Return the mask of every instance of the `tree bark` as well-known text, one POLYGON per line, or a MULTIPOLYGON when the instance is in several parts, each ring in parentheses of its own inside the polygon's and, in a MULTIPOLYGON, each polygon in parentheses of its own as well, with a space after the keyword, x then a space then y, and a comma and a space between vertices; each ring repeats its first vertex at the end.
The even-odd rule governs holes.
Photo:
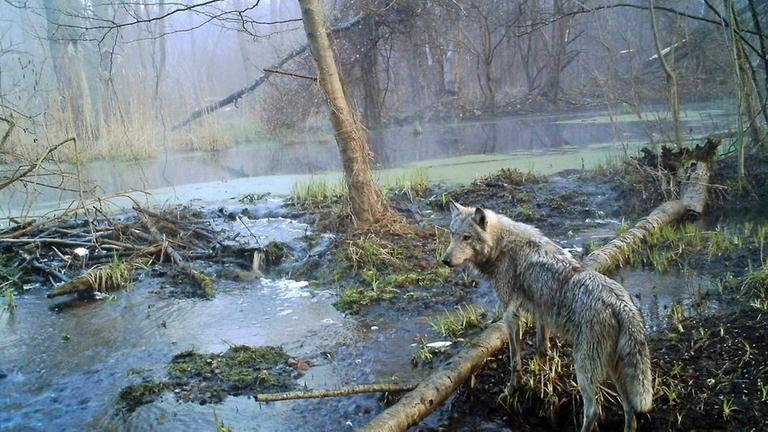
MULTIPOLYGON (((438 407, 491 356, 507 344, 508 338, 505 326, 501 323, 495 323, 490 326, 465 348, 424 381, 413 391, 402 397, 400 401, 377 416, 363 430, 367 432, 402 431, 418 423, 438 407)), ((628 253, 654 230, 664 225, 673 223, 681 219, 687 212, 692 211, 700 213, 705 205, 710 171, 709 166, 710 158, 694 158, 693 162, 682 168, 680 172, 682 186, 679 200, 674 200, 663 203, 626 233, 590 254, 582 263, 585 268, 602 272, 620 265, 628 253)), ((711 150, 713 155, 718 145, 713 143, 711 150)))
POLYGON ((383 198, 373 178, 370 166, 370 153, 366 135, 355 113, 347 100, 328 34, 320 0, 299 0, 305 30, 310 48, 318 70, 318 82, 326 97, 330 110, 330 114, 342 160, 345 179, 348 188, 351 211, 357 225, 362 228, 370 226, 387 212, 383 198))
POLYGON ((361 52, 360 68, 363 91, 364 111, 367 129, 374 129, 381 125, 382 121, 382 114, 380 98, 381 94, 377 68, 378 64, 377 60, 378 52, 377 47, 379 39, 377 25, 373 16, 367 15, 363 20, 362 29, 365 40, 361 52))

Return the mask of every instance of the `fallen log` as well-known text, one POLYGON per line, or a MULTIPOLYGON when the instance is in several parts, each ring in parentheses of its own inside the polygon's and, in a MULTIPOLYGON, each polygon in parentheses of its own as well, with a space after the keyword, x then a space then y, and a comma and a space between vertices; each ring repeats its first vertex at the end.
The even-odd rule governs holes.
POLYGON ((503 323, 498 322, 491 325, 479 336, 468 344, 466 348, 453 357, 425 380, 420 383, 415 390, 403 396, 400 401, 380 414, 362 430, 366 432, 380 432, 403 431, 409 427, 416 424, 446 401, 460 385, 474 374, 483 364, 485 360, 503 348, 507 342, 507 332, 503 323))
POLYGON ((321 390, 295 391, 289 392, 260 394, 254 395, 254 399, 258 402, 269 402, 289 400, 322 398, 333 397, 347 396, 355 394, 372 393, 395 393, 413 390, 417 384, 378 383, 346 387, 337 389, 321 390))
POLYGON ((588 255, 582 262, 584 267, 600 272, 604 272, 619 266, 638 245, 651 233, 663 226, 673 223, 684 216, 688 208, 681 200, 672 200, 663 203, 657 207, 647 216, 641 219, 629 230, 588 255))
POLYGON ((95 266, 83 274, 59 286, 47 294, 48 299, 60 296, 72 294, 85 295, 92 295, 97 292, 106 293, 116 291, 123 288, 131 282, 133 270, 140 264, 134 261, 128 261, 121 263, 117 263, 113 260, 111 263, 95 266))
MULTIPOLYGON (((451 396, 456 389, 484 364, 484 362, 507 344, 508 338, 505 326, 500 323, 496 323, 490 326, 466 347, 399 401, 375 417, 363 430, 367 432, 385 432, 404 431, 417 424, 436 409, 451 396)), ((602 272, 620 266, 630 251, 639 244, 654 230, 682 219, 687 214, 702 214, 706 201, 710 170, 709 166, 714 157, 719 141, 708 138, 704 147, 697 147, 695 151, 701 150, 701 154, 690 152, 681 154, 681 167, 677 172, 681 187, 678 200, 673 200, 663 203, 642 219, 630 230, 589 255, 583 262, 584 267, 602 272)))

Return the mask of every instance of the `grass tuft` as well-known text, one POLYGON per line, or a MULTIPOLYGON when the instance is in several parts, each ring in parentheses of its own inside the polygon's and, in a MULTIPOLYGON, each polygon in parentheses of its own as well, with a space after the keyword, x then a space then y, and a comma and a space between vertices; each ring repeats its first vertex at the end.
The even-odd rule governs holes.
POLYGON ((455 311, 447 312, 429 320, 429 323, 435 332, 443 337, 455 339, 466 335, 469 330, 476 329, 481 329, 485 327, 483 319, 487 316, 487 312, 483 308, 478 306, 465 304, 457 307, 455 311))

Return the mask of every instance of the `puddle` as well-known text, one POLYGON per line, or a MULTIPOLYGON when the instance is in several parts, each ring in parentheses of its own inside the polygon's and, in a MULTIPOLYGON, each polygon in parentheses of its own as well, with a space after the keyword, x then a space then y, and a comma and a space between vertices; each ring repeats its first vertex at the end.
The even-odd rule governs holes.
POLYGON ((647 331, 651 333, 658 333, 673 322, 670 311, 675 304, 681 304, 684 309, 686 316, 713 312, 718 305, 716 297, 718 290, 717 282, 710 277, 693 273, 681 272, 667 272, 662 274, 647 270, 633 270, 624 270, 615 278, 633 295, 644 317, 647 331))

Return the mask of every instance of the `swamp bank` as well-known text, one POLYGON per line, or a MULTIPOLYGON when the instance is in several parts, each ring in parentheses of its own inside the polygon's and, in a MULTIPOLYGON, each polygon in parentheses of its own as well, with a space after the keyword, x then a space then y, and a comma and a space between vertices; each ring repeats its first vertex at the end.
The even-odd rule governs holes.
MULTIPOLYGON (((342 193, 312 182, 296 188, 289 202, 253 195, 215 206, 197 205, 152 210, 139 207, 125 214, 16 225, 2 232, 4 300, 1 385, 9 390, 1 398, 3 428, 76 430, 84 425, 108 430, 153 428, 159 430, 223 425, 238 430, 340 430, 361 428, 398 395, 368 394, 331 399, 257 403, 254 394, 289 390, 341 388, 369 383, 406 384, 419 382, 501 315, 491 286, 469 271, 450 272, 438 260, 447 245, 448 201, 485 206, 535 226, 580 258, 623 231, 674 191, 658 188, 664 180, 632 162, 596 170, 569 170, 546 176, 510 168, 456 187, 435 184, 422 172, 411 172, 389 186, 388 199, 406 223, 360 232, 350 227, 342 193), (86 289, 63 296, 64 302, 44 298, 76 280, 86 289)), ((727 157, 716 166, 710 204, 702 219, 657 230, 614 276, 624 284, 641 306, 649 331, 655 381, 654 411, 639 419, 641 429, 760 430, 765 419, 766 349, 767 256, 768 225, 763 217, 766 177, 760 169, 748 181, 738 182, 727 157), (736 202, 755 211, 748 215, 736 202)), ((521 389, 510 395, 503 392, 507 371, 505 356, 494 356, 448 403, 419 426, 417 430, 571 430, 578 422, 580 408, 567 345, 555 344, 547 357, 537 358, 527 343, 521 389)), ((612 389, 604 389, 604 429, 619 425, 622 418, 612 389)))

